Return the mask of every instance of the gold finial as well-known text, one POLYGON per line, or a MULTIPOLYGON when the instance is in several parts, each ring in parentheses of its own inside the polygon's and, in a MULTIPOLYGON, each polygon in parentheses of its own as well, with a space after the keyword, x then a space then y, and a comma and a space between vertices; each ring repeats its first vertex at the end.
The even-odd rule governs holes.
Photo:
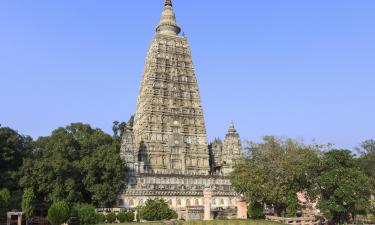
POLYGON ((172 1, 170 0, 166 0, 165 5, 166 6, 172 6, 172 1))

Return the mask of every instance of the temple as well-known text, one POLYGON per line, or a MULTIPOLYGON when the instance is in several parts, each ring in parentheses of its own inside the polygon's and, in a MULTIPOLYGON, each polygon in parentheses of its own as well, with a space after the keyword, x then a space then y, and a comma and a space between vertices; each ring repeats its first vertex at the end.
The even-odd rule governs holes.
POLYGON ((204 196, 203 191, 208 188, 212 191, 212 208, 223 211, 228 217, 235 212, 240 197, 232 188, 228 176, 232 169, 236 159, 243 155, 243 150, 240 138, 232 122, 223 142, 218 139, 208 146, 203 110, 201 103, 197 80, 195 75, 190 48, 187 38, 180 35, 181 29, 176 20, 171 1, 167 0, 159 23, 156 28, 156 32, 148 51, 138 98, 133 127, 128 127, 124 133, 120 156, 126 161, 128 167, 125 191, 117 202, 120 207, 133 208, 144 204, 148 198, 164 198, 179 214, 180 218, 189 219, 199 219, 202 214, 200 209, 204 207, 204 196))

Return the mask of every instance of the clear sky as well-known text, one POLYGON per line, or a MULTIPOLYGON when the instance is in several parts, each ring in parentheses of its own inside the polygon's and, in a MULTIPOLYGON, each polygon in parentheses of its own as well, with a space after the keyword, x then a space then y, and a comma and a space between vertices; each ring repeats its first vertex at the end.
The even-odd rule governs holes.
MULTIPOLYGON (((366 139, 375 137, 375 0, 230 0, 174 0, 174 7, 178 21, 190 42, 202 99, 209 139, 224 136, 232 119, 243 139, 258 141, 262 135, 271 135, 299 138, 309 141, 313 139, 320 143, 332 142, 339 148, 353 148, 366 139)), ((11 127, 22 133, 36 137, 50 134, 53 129, 78 121, 87 123, 111 133, 112 120, 127 120, 134 111, 147 50, 163 7, 163 0, 118 0, 104 1, 82 0, 1 0, 0 5, 0 124, 11 127)))

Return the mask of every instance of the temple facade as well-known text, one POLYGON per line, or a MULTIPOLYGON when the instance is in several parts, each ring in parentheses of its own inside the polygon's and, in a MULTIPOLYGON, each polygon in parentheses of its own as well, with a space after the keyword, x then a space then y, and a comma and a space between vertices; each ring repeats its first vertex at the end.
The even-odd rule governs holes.
POLYGON ((156 29, 156 33, 149 47, 138 97, 133 127, 128 127, 124 133, 120 156, 126 161, 128 168, 127 172, 126 187, 118 202, 119 207, 134 208, 144 204, 148 198, 163 198, 169 203, 171 207, 179 212, 185 211, 189 207, 203 207, 204 201, 203 190, 209 187, 212 191, 212 208, 235 209, 238 199, 238 194, 232 188, 228 176, 232 169, 236 159, 242 156, 243 152, 240 138, 232 122, 224 140, 215 140, 212 144, 208 145, 203 111, 201 103, 197 80, 195 75, 189 43, 186 37, 179 35, 181 29, 176 20, 171 1, 167 0, 159 23, 156 29))

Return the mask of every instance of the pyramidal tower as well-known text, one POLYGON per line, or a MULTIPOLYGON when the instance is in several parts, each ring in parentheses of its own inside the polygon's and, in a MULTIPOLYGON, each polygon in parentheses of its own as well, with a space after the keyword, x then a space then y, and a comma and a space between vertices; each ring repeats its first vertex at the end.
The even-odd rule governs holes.
MULTIPOLYGON (((207 141, 205 122, 189 44, 187 38, 180 35, 181 29, 177 23, 171 0, 166 0, 160 21, 156 28, 156 32, 148 51, 138 98, 133 127, 127 127, 122 141, 121 154, 128 166, 126 185, 124 192, 118 201, 120 207, 134 208, 145 203, 148 198, 159 197, 164 197, 175 210, 186 212, 186 207, 193 206, 203 206, 203 189, 210 188, 213 192, 216 206, 223 208, 234 208, 238 194, 232 190, 227 174, 217 172, 221 165, 216 166, 212 164, 216 161, 221 163, 225 160, 231 163, 230 154, 224 159, 225 145, 221 147, 220 154, 213 154, 214 149, 209 149, 207 141)), ((242 151, 239 137, 233 127, 230 131, 234 134, 229 146, 242 151), (237 147, 232 146, 239 143, 237 147)))
POLYGON ((139 148, 138 154, 144 164, 144 170, 158 173, 171 173, 208 175, 209 169, 209 155, 207 151, 207 145, 206 130, 198 87, 193 65, 190 48, 186 38, 178 35, 181 30, 176 21, 170 0, 165 3, 161 19, 156 29, 156 34, 151 44, 148 52, 138 100, 133 129, 134 133, 135 143, 139 148))

